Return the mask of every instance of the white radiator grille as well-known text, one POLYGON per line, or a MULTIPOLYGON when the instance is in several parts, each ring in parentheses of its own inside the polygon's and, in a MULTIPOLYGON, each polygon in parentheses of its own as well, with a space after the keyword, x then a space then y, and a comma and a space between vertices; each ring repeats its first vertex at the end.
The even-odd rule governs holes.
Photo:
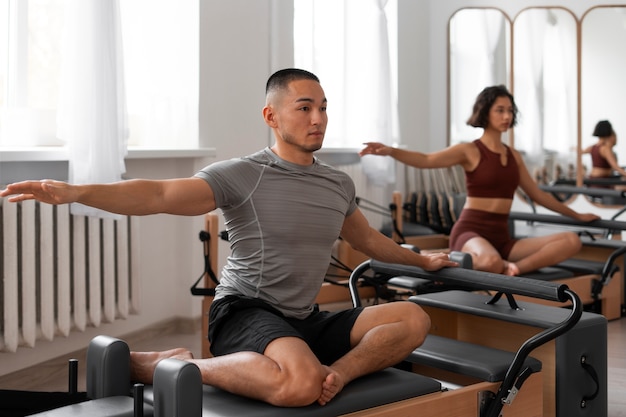
POLYGON ((118 220, 70 215, 68 205, 55 206, 28 201, 20 203, 10 203, 0 200, 0 298, 2 305, 0 312, 0 351, 15 352, 19 346, 34 347, 38 338, 53 340, 56 335, 68 336, 72 331, 83 331, 88 326, 98 327, 102 322, 112 322, 138 312, 139 286, 132 255, 135 245, 134 222, 131 217, 122 217, 118 220))
MULTIPOLYGON (((368 200, 383 207, 388 207, 391 202, 390 192, 382 187, 376 186, 371 186, 364 172, 360 163, 355 164, 339 165, 335 167, 345 172, 354 180, 357 197, 368 200)), ((376 228, 380 228, 383 223, 390 220, 391 214, 388 217, 382 216, 378 213, 373 213, 364 208, 362 211, 372 227, 376 228)))

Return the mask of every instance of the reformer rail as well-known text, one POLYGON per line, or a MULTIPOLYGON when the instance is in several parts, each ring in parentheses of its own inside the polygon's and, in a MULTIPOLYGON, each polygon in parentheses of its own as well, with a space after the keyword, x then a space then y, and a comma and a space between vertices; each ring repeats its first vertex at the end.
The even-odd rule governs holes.
MULTIPOLYGON (((524 381, 528 376, 528 370, 523 368, 524 362, 531 352, 540 346, 556 338, 571 329, 579 320, 582 314, 582 304, 577 294, 569 289, 566 284, 547 282, 526 278, 509 276, 459 268, 447 268, 434 272, 426 271, 418 267, 386 263, 374 260, 368 260, 359 265, 350 276, 349 287, 354 307, 361 306, 358 290, 359 278, 369 270, 382 274, 393 276, 403 275, 426 279, 447 284, 463 285, 476 290, 488 290, 509 295, 515 294, 538 298, 565 303, 571 300, 571 311, 566 319, 552 327, 546 329, 529 338, 519 347, 502 383, 494 397, 490 399, 481 412, 481 417, 495 417, 499 416, 504 405, 511 403, 524 381)), ((498 300, 494 297, 493 302, 498 300)))
POLYGON ((626 222, 617 220, 607 220, 601 219, 588 222, 581 221, 573 218, 559 215, 512 211, 509 216, 510 220, 515 220, 526 221, 530 223, 536 222, 572 226, 584 228, 595 228, 609 230, 626 230, 626 222))
POLYGON ((586 187, 579 187, 567 185, 540 185, 539 188, 544 191, 552 193, 561 193, 570 195, 580 194, 595 197, 605 197, 626 198, 626 190, 609 189, 586 187))

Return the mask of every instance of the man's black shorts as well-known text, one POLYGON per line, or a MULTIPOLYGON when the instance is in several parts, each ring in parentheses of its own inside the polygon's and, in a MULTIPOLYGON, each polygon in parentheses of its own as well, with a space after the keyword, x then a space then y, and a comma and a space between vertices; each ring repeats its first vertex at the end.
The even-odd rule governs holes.
POLYGON ((281 337, 298 337, 306 342, 322 364, 330 365, 350 350, 350 332, 362 308, 331 312, 314 310, 310 316, 302 320, 286 317, 279 311, 263 301, 254 298, 233 296, 227 296, 213 302, 209 312, 209 338, 212 354, 216 356, 243 351, 251 351, 263 353, 270 342, 281 337))

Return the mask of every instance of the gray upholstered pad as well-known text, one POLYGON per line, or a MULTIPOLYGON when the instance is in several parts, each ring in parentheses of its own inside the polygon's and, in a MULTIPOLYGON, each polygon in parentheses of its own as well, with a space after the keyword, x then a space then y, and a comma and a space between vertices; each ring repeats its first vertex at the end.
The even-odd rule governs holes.
POLYGON ((563 268, 550 266, 548 267, 544 267, 537 270, 522 274, 520 276, 528 278, 541 280, 546 281, 553 281, 559 279, 570 278, 574 276, 574 273, 570 270, 563 268))
MULTIPOLYGON (((321 406, 314 404, 306 407, 292 408, 282 408, 228 393, 207 385, 203 385, 203 417, 230 417, 234 416, 249 417, 291 417, 295 415, 299 417, 333 417, 418 396, 440 391, 442 386, 438 381, 413 373, 392 368, 369 375, 356 380, 347 385, 341 393, 327 405, 321 406)), ((146 401, 151 402, 151 390, 145 389, 146 401)))
MULTIPOLYGON (((490 382, 502 381, 515 357, 515 353, 434 335, 429 335, 422 346, 415 350, 406 360, 410 362, 440 369, 490 382)), ((533 372, 541 371, 541 362, 529 356, 525 361, 525 365, 530 367, 533 372)))
MULTIPOLYGON (((549 328, 566 319, 571 313, 570 309, 559 308, 527 302, 518 301, 521 310, 513 310, 508 304, 504 297, 495 304, 485 304, 491 297, 486 295, 463 291, 452 290, 444 292, 412 296, 408 299, 420 305, 434 307, 500 320, 543 328, 549 328)), ((576 327, 591 325, 607 321, 600 315, 584 312, 576 327)))

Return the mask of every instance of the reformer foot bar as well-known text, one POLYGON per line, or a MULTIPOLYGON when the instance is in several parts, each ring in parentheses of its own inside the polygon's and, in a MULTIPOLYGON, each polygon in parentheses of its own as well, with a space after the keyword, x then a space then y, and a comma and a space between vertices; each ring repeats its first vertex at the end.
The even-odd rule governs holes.
MULTIPOLYGON (((457 268, 448 268, 432 273, 415 267, 383 263, 374 260, 361 263, 349 281, 354 305, 359 305, 356 289, 359 276, 369 270, 386 275, 412 276, 447 284, 468 286, 483 292, 450 291, 413 296, 408 300, 421 304, 432 320, 431 334, 438 336, 431 347, 426 343, 407 358, 419 371, 423 366, 441 368, 449 358, 441 357, 442 347, 452 351, 456 343, 467 343, 516 353, 497 392, 490 400, 485 415, 496 416, 510 394, 519 390, 528 365, 524 363, 530 353, 542 363, 544 415, 564 417, 587 416, 606 416, 607 409, 606 384, 606 319, 601 315, 583 312, 578 296, 565 285, 521 277, 513 277, 457 268), (571 309, 548 306, 532 303, 517 303, 514 297, 519 295, 571 304, 571 309), (485 296, 484 289, 507 295, 508 303, 497 302, 497 297, 485 296)), ((457 368, 463 368, 466 361, 480 362, 475 356, 468 358, 460 344, 457 357, 453 359, 457 368)), ((489 363, 489 355, 485 355, 485 368, 489 363)))

